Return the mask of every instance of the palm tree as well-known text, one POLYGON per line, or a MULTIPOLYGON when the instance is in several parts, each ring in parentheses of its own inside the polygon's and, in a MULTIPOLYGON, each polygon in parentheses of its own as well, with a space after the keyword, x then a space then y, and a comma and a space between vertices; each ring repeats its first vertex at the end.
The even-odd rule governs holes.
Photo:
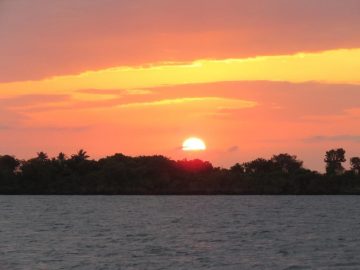
POLYGON ((67 157, 66 156, 63 152, 60 152, 57 157, 57 160, 62 163, 63 162, 65 161, 67 157))
POLYGON ((88 159, 90 157, 86 154, 88 153, 82 149, 80 149, 77 154, 71 156, 71 159, 78 162, 84 161, 88 159))

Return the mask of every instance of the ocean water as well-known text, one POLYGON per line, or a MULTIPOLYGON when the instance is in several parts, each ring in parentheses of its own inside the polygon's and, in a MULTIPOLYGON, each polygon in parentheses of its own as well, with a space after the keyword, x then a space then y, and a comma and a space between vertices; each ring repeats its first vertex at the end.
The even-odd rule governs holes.
POLYGON ((0 270, 30 269, 183 269, 360 269, 360 197, 354 196, 0 196, 0 270))

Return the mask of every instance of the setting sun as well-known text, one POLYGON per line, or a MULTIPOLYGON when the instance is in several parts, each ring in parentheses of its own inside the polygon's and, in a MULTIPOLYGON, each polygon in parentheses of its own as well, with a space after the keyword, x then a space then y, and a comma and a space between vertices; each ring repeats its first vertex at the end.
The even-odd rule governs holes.
POLYGON ((183 142, 182 149, 182 150, 187 151, 201 151, 206 150, 206 146, 203 140, 199 139, 199 138, 192 137, 187 139, 183 142))

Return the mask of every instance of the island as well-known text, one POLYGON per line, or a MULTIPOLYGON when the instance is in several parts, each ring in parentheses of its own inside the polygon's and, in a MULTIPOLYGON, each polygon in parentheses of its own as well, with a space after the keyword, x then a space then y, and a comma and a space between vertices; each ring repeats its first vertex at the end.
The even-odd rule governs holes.
POLYGON ((20 160, 10 155, 0 155, 0 194, 91 195, 253 195, 257 194, 280 195, 360 194, 360 157, 350 157, 350 169, 346 170, 342 164, 346 161, 344 149, 340 148, 327 151, 324 160, 327 172, 322 173, 304 168, 303 163, 297 156, 285 153, 274 155, 269 159, 259 158, 249 162, 235 164, 229 168, 214 167, 210 162, 197 159, 176 161, 161 155, 131 157, 119 153, 97 160, 90 159, 86 151, 82 150, 75 154, 68 157, 63 153, 53 158, 49 158, 45 152, 39 152, 36 157, 26 160, 20 160))

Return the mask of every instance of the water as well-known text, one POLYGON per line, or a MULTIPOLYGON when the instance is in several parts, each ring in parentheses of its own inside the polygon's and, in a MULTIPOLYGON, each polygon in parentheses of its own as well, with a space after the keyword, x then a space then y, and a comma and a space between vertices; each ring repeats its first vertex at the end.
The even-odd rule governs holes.
POLYGON ((0 270, 34 269, 230 269, 360 269, 360 197, 354 196, 0 196, 0 270))

